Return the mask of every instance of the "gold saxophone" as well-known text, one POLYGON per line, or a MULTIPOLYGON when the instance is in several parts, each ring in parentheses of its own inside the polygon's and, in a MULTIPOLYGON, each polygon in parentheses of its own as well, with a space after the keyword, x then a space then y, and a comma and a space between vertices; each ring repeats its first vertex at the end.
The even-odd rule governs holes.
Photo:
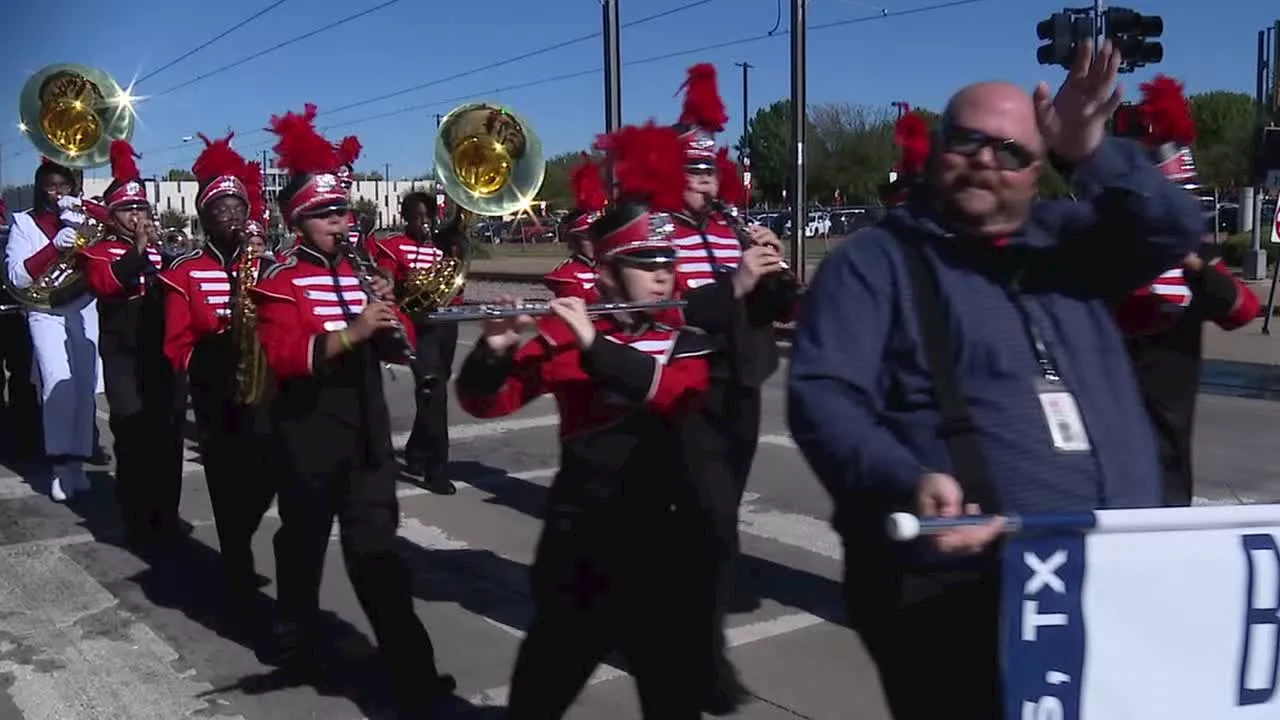
POLYGON ((265 356, 256 331, 257 309, 249 291, 258 281, 261 267, 261 260, 256 249, 251 244, 245 250, 237 275, 236 303, 233 310, 231 331, 237 351, 235 398, 236 403, 243 406, 258 405, 263 399, 268 381, 268 369, 265 356))

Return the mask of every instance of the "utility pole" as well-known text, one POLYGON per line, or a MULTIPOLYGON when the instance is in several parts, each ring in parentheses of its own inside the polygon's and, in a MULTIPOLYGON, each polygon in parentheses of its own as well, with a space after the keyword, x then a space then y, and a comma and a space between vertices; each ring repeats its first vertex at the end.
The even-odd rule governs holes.
MULTIPOLYGON (((604 70, 605 133, 612 133, 621 127, 622 104, 621 97, 621 65, 619 0, 601 0, 602 16, 604 70)), ((616 193, 616 185, 612 165, 608 164, 606 168, 610 197, 616 193)))
POLYGON ((806 133, 806 48, 807 0, 793 0, 791 16, 791 52, 792 56, 791 91, 792 158, 791 199, 792 213, 791 252, 791 269, 800 284, 804 285, 807 279, 807 270, 805 261, 806 193, 804 158, 806 133))
MULTIPOLYGON (((1251 242, 1250 250, 1244 254, 1242 272, 1243 277, 1247 280, 1258 280, 1265 279, 1267 271, 1267 256, 1261 245, 1262 241, 1262 210, 1264 205, 1265 189, 1262 184, 1262 163, 1258 162, 1254 170, 1254 185, 1252 194, 1253 206, 1250 210, 1252 215, 1251 242)), ((1273 27, 1257 31, 1257 54, 1255 96, 1255 105, 1257 136, 1258 140, 1255 151, 1255 158, 1261 154, 1261 139, 1265 123, 1268 80, 1271 69, 1270 46, 1269 40, 1273 27)))
POLYGON ((743 169, 744 194, 742 212, 744 218, 748 214, 751 204, 750 138, 749 133, 749 70, 755 67, 745 61, 734 64, 742 68, 742 119, 743 123, 742 150, 740 159, 743 169))

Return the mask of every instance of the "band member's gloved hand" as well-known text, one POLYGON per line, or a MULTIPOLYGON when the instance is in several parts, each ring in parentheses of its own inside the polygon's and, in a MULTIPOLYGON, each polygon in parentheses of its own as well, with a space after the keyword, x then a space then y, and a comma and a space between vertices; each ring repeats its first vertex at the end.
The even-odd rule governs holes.
POLYGON ((86 218, 85 214, 76 210, 67 209, 60 212, 59 219, 62 224, 67 227, 78 227, 86 224, 86 218))
MULTIPOLYGON (((919 479, 916 492, 916 513, 922 517, 956 517, 981 514, 981 508, 975 503, 964 504, 964 492, 956 479, 949 475, 940 473, 927 473, 919 479)), ((951 529, 933 536, 932 540, 937 550, 943 553, 957 555, 974 555, 983 551, 1000 536, 1005 524, 1004 518, 997 517, 983 524, 951 529)))
POLYGON ((552 300, 549 304, 549 308, 553 313, 567 324, 573 333, 579 349, 584 350, 590 348, 596 337, 596 330, 591 319, 587 314, 585 301, 579 297, 562 297, 552 300))
MULTIPOLYGON (((521 339, 521 333, 525 328, 532 327, 535 322, 531 315, 521 315, 516 317, 498 318, 484 321, 482 325, 482 336, 487 347, 496 355, 503 355, 518 344, 521 339)), ((497 304, 513 306, 517 304, 516 299, 510 296, 502 295, 497 298, 497 304)))
POLYGON ((780 254, 774 247, 766 245, 755 245, 744 250, 741 262, 734 274, 732 280, 735 297, 740 299, 754 290, 760 279, 764 276, 781 270, 782 259, 780 254))
POLYGON ((66 211, 68 210, 77 212, 81 211, 83 204, 81 198, 71 195, 67 195, 59 198, 57 202, 57 206, 59 210, 66 211))
POLYGON ((70 227, 65 227, 56 234, 52 241, 55 247, 62 250, 69 249, 75 245, 78 237, 76 230, 70 227))
POLYGON ((368 340, 378 331, 394 327, 398 323, 398 318, 392 305, 385 302, 377 302, 368 304, 348 329, 348 336, 352 342, 363 342, 368 340))

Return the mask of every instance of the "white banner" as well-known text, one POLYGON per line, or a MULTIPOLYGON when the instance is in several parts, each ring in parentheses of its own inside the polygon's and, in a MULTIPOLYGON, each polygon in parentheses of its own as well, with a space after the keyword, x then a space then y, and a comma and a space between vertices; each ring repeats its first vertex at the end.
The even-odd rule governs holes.
POLYGON ((1002 631, 1006 720, 1275 720, 1280 717, 1280 504, 1143 510, 1115 510, 1063 518, 1062 529, 1013 535, 1005 546, 1002 631))

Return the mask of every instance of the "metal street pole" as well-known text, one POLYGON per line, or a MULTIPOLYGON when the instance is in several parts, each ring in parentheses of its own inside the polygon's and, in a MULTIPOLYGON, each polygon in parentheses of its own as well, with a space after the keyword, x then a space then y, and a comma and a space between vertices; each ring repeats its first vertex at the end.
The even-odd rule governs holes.
POLYGON ((802 285, 807 281, 807 272, 805 260, 806 189, 804 159, 806 132, 806 22, 807 0, 793 0, 791 18, 791 52, 792 56, 791 91, 792 158, 791 199, 792 213, 791 252, 791 268, 802 285))
POLYGON ((1103 34, 1103 23, 1104 15, 1103 0, 1094 0, 1093 7, 1093 49, 1095 57, 1098 51, 1103 34))
POLYGON ((610 133, 618 129, 621 125, 621 68, 619 0, 602 0, 603 43, 605 78, 604 96, 605 102, 605 125, 606 133, 610 133))
POLYGON ((750 190, 750 177, 749 94, 749 70, 754 67, 746 61, 734 64, 742 68, 742 116, 743 126, 741 162, 743 167, 744 179, 744 194, 742 212, 744 218, 748 213, 751 205, 750 190))
MULTIPOLYGON (((1267 266, 1267 257, 1261 246, 1262 238, 1261 218, 1265 190, 1262 186, 1262 178, 1257 176, 1260 168, 1254 168, 1253 219, 1250 250, 1246 252, 1243 260, 1242 275, 1247 280, 1258 280, 1266 278, 1267 266)), ((1268 72, 1268 33, 1266 29, 1258 31, 1257 37, 1256 81, 1255 92, 1255 125, 1258 129, 1257 137, 1261 139, 1261 129, 1265 123, 1265 112, 1266 88, 1268 72)), ((1260 143, 1255 149, 1255 158, 1261 151, 1260 143)))

